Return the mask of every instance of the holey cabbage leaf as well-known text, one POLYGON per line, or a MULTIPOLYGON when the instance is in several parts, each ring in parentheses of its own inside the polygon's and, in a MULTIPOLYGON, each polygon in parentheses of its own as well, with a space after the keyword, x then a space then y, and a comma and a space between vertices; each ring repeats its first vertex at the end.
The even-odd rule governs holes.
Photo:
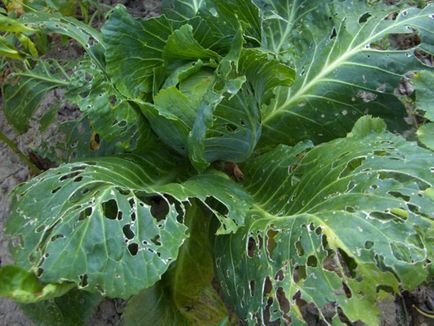
POLYGON ((419 61, 415 54, 418 50, 434 54, 434 5, 430 4, 423 9, 411 8, 396 12, 395 8, 378 5, 372 6, 363 5, 364 1, 332 1, 325 7, 324 1, 270 1, 255 1, 261 6, 264 17, 262 21, 264 33, 262 46, 271 51, 278 57, 295 65, 297 76, 293 86, 282 88, 277 92, 275 101, 262 111, 263 135, 261 140, 263 144, 276 144, 283 143, 292 145, 301 140, 308 139, 319 142, 343 135, 350 130, 355 120, 367 113, 384 118, 391 130, 398 130, 404 127, 402 118, 405 114, 404 107, 394 95, 394 90, 409 72, 428 70, 433 70, 419 61), (388 43, 389 35, 417 33, 420 44, 405 50, 392 48, 388 43))
POLYGON ((208 201, 212 198, 225 207, 227 214, 223 216, 217 213, 222 225, 217 232, 222 234, 234 232, 243 222, 249 197, 226 177, 216 174, 204 174, 187 180, 184 164, 173 157, 168 162, 166 152, 161 151, 157 154, 142 157, 134 156, 123 158, 112 157, 95 159, 85 162, 70 163, 48 171, 15 189, 13 198, 11 215, 5 230, 13 239, 13 254, 17 265, 26 270, 34 272, 45 283, 72 282, 81 288, 111 297, 127 298, 154 284, 177 257, 179 248, 188 236, 187 227, 183 224, 184 208, 189 198, 196 198, 214 212, 213 204, 208 201), (238 204, 239 195, 245 200, 238 204), (181 177, 185 178, 183 182, 175 182, 181 177))
POLYGON ((338 308, 351 321, 359 320, 369 325, 379 325, 379 310, 375 300, 403 289, 412 289, 429 277, 429 266, 433 260, 434 200, 434 154, 386 131, 383 120, 368 118, 361 118, 347 137, 314 147, 308 142, 291 147, 281 145, 241 166, 246 177, 243 186, 254 197, 254 204, 249 213, 245 226, 233 235, 217 237, 215 247, 216 271, 220 286, 228 305, 233 308, 241 319, 253 324, 268 324, 273 321, 303 323, 303 306, 308 304, 318 309, 320 318, 326 320, 321 311, 327 305, 337 310, 335 316, 327 316, 327 323, 339 324, 338 308))

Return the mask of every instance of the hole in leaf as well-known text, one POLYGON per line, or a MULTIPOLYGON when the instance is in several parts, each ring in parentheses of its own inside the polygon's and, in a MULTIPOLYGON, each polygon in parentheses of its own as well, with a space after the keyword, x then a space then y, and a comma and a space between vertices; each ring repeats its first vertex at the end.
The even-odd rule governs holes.
POLYGON ((264 296, 268 295, 271 292, 272 288, 272 283, 269 277, 267 276, 264 281, 264 288, 263 292, 264 296))
POLYGON ((308 257, 307 261, 307 265, 311 267, 316 267, 318 263, 318 261, 316 257, 312 255, 308 257))
POLYGON ((327 237, 324 233, 321 237, 321 244, 323 249, 326 250, 328 247, 328 242, 327 237))
POLYGON ((53 236, 52 236, 50 240, 53 241, 58 240, 56 239, 64 238, 64 235, 62 234, 58 234, 53 236))
POLYGON ((255 288, 256 284, 255 280, 251 280, 249 283, 249 286, 250 294, 253 298, 254 296, 255 288))
POLYGON ((288 313, 290 309, 290 303, 286 296, 286 295, 282 287, 279 287, 277 290, 276 295, 278 300, 279 306, 281 310, 285 315, 288 314, 288 313))
POLYGON ((81 176, 76 177, 73 181, 74 182, 79 182, 83 180, 83 177, 81 176))
POLYGON ((234 132, 238 129, 236 125, 232 124, 226 124, 226 129, 230 132, 234 132))
POLYGON ((418 214, 420 213, 419 208, 419 207, 413 204, 409 203, 407 203, 407 206, 410 211, 414 213, 418 214))
POLYGON ((273 325, 275 324, 270 321, 271 314, 270 311, 271 306, 272 308, 273 302, 273 298, 271 297, 269 297, 267 301, 267 303, 264 309, 264 313, 263 311, 265 325, 275 326, 273 325))
POLYGON ((79 285, 81 287, 86 287, 88 284, 88 278, 87 274, 83 274, 79 276, 80 280, 79 285))
POLYGON ((342 282, 344 292, 347 298, 351 298, 352 297, 352 293, 350 289, 346 283, 344 282, 342 282))
POLYGON ((132 243, 128 245, 128 250, 132 256, 135 256, 138 252, 138 248, 139 248, 137 243, 132 243))
POLYGON ((79 172, 72 172, 74 173, 69 173, 65 175, 64 175, 58 180, 62 181, 66 181, 65 180, 73 178, 79 175, 81 173, 79 172))
POLYGON ((356 274, 355 271, 357 267, 357 264, 354 258, 350 257, 346 252, 340 249, 338 249, 338 256, 341 263, 341 265, 346 267, 344 270, 344 271, 348 276, 355 277, 356 274))
POLYGON ((350 213, 354 213, 356 211, 354 207, 349 206, 345 206, 345 210, 350 213))
POLYGON ((348 162, 344 170, 340 173, 339 178, 342 178, 348 175, 356 169, 361 166, 364 161, 365 161, 366 157, 358 157, 360 158, 356 158, 348 162))
POLYGON ((256 243, 253 237, 254 236, 249 236, 248 240, 247 251, 248 257, 253 257, 254 254, 256 249, 256 243))
POLYGON ((42 273, 43 275, 44 270, 42 268, 38 268, 36 272, 36 276, 39 277, 41 277, 42 273))
POLYGON ((410 196, 405 195, 399 192, 394 191, 391 191, 387 193, 391 195, 394 197, 402 199, 407 202, 410 201, 410 196))
POLYGON ((117 191, 121 194, 125 196, 126 196, 130 195, 131 191, 127 189, 123 188, 116 188, 117 191))
POLYGON ((302 245, 300 240, 298 240, 295 244, 296 252, 298 256, 303 256, 304 254, 304 249, 302 245))
POLYGON ((366 13, 362 15, 359 19, 359 23, 361 24, 366 22, 369 18, 370 16, 371 18, 371 14, 370 13, 366 13))
POLYGON ((158 196, 159 197, 152 197, 150 202, 151 208, 151 213, 157 220, 158 221, 162 220, 166 217, 169 212, 169 206, 167 201, 162 197, 158 196))
POLYGON ((135 235, 133 231, 132 232, 130 224, 127 224, 123 226, 123 232, 126 238, 129 239, 133 239, 135 235))
POLYGON ((387 212, 382 212, 374 211, 369 214, 370 216, 383 221, 388 221, 392 220, 399 221, 391 214, 385 213, 387 212))
POLYGON ((276 246, 276 242, 275 242, 274 238, 277 234, 277 232, 271 229, 267 231, 267 252, 270 259, 272 258, 271 256, 273 251, 276 246))
POLYGON ((37 227, 35 231, 37 232, 35 233, 39 233, 44 231, 46 227, 46 225, 39 225, 41 226, 37 227))
POLYGON ((50 192, 53 194, 55 194, 57 192, 62 188, 60 187, 58 187, 54 189, 50 192))
POLYGON ((337 32, 335 27, 333 27, 332 32, 330 36, 330 38, 331 40, 335 38, 337 36, 337 32))
POLYGON ((275 278, 275 280, 280 281, 282 281, 284 278, 284 274, 282 270, 280 270, 276 273, 275 278))
POLYGON ((78 220, 79 218, 79 221, 83 220, 91 216, 93 211, 92 208, 93 207, 87 207, 85 210, 81 211, 78 220))
POLYGON ((161 244, 160 237, 160 235, 158 235, 154 236, 151 240, 151 242, 158 246, 162 245, 161 244))
POLYGON ((109 219, 114 220, 117 218, 118 214, 118 207, 117 202, 113 199, 103 203, 102 206, 103 212, 105 217, 109 219))
POLYGON ((374 243, 375 242, 370 241, 366 241, 365 244, 365 248, 369 250, 370 249, 373 247, 374 243))
POLYGON ((300 281, 305 279, 307 275, 305 266, 297 265, 294 269, 293 275, 293 279, 295 283, 298 283, 300 281))
POLYGON ((134 209, 135 207, 135 200, 132 198, 131 197, 128 201, 131 208, 134 209))
POLYGON ((330 252, 327 257, 326 256, 322 263, 324 269, 331 272, 335 272, 340 277, 342 277, 342 274, 337 262, 336 254, 334 251, 330 251, 330 252))

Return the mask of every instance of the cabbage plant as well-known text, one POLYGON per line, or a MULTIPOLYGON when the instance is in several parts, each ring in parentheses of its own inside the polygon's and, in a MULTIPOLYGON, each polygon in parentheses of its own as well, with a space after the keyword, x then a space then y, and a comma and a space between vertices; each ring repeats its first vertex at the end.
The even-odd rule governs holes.
POLYGON ((429 149, 432 145, 434 108, 432 101, 433 68, 423 58, 434 54, 434 6, 416 7, 387 6, 377 2, 354 1, 254 0, 165 0, 161 17, 134 19, 121 4, 113 8, 100 32, 70 17, 39 13, 26 14, 19 20, 26 27, 69 36, 84 47, 84 57, 66 66, 47 60, 39 60, 29 69, 16 72, 4 89, 6 118, 18 130, 24 132, 48 90, 63 88, 66 101, 78 105, 84 116, 70 128, 66 143, 71 155, 58 158, 59 165, 18 186, 11 196, 12 208, 6 227, 15 264, 0 269, 0 294, 26 304, 22 308, 36 319, 60 323, 84 323, 102 297, 128 299, 123 315, 124 325, 212 325, 237 322, 252 325, 306 324, 306 311, 313 309, 325 324, 336 325, 359 321, 369 325, 380 325, 379 302, 414 289, 432 279, 434 215, 434 153, 429 149), (418 130, 419 144, 402 136, 408 128, 406 106, 395 90, 404 80, 413 83, 414 116, 422 127, 418 130), (392 37, 411 35, 419 41, 404 49, 393 46, 392 37), (40 314, 41 309, 49 309, 50 314, 40 314))

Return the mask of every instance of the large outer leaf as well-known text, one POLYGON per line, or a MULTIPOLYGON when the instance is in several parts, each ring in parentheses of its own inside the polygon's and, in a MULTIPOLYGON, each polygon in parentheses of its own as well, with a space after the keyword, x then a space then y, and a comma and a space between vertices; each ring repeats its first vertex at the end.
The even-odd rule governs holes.
POLYGON ((69 78, 59 63, 53 61, 48 63, 39 63, 33 70, 15 74, 5 86, 4 91, 4 109, 5 115, 9 122, 18 132, 23 133, 28 130, 30 120, 40 105, 46 94, 53 89, 65 87, 69 85, 69 78))
POLYGON ((208 24, 213 34, 230 39, 232 39, 236 34, 240 25, 248 42, 256 45, 260 44, 261 38, 260 16, 258 8, 253 3, 251 0, 205 0, 206 6, 200 10, 199 14, 208 24))
MULTIPOLYGON (((49 171, 18 187, 13 195, 12 212, 5 230, 15 238, 14 255, 17 265, 37 273, 43 282, 55 282, 70 281, 81 287, 112 297, 126 298, 155 283, 177 257, 178 250, 186 238, 187 227, 182 224, 183 212, 183 203, 192 197, 198 197, 204 203, 211 197, 224 204, 229 212, 227 216, 219 216, 222 223, 220 233, 234 232, 244 221, 245 208, 248 204, 239 205, 233 196, 234 188, 231 182, 219 175, 202 175, 181 183, 168 184, 179 174, 183 175, 188 172, 174 157, 167 163, 168 152, 160 151, 161 153, 140 158, 135 156, 123 159, 114 157, 97 159, 90 162, 80 162, 64 165, 49 171), (163 194, 170 195, 170 201, 163 194)), ((237 196, 249 197, 238 190, 237 196)))
POLYGON ((262 38, 262 48, 263 48, 273 53, 283 61, 288 61, 292 62, 294 58, 300 56, 300 45, 308 40, 316 40, 329 33, 332 26, 332 22, 330 18, 329 8, 331 1, 311 0, 253 0, 261 10, 262 18, 261 22, 262 38), (294 40, 297 40, 298 45, 294 46, 294 40))
POLYGON ((125 7, 118 5, 113 10, 109 18, 102 28, 105 44, 106 42, 106 53, 107 73, 112 79, 115 85, 124 96, 131 98, 140 98, 147 93, 152 92, 152 85, 154 69, 162 66, 163 62, 163 49, 169 36, 173 33, 172 25, 165 16, 158 17, 145 20, 136 20, 129 14, 125 7))
POLYGON ((121 152, 127 152, 143 150, 152 146, 155 144, 155 136, 140 111, 140 109, 127 101, 120 95, 105 74, 88 60, 83 60, 77 67, 73 75, 71 84, 65 97, 71 102, 78 105, 80 109, 91 123, 92 129, 99 137, 100 141, 117 148, 121 152))
MULTIPOLYGON (((392 129, 399 128, 404 112, 403 107, 393 94, 394 88, 398 86, 401 79, 410 71, 429 69, 414 56, 414 49, 403 50, 385 49, 380 48, 381 40, 391 34, 406 33, 415 30, 420 34, 421 44, 417 47, 431 52, 434 42, 432 32, 434 28, 434 21, 431 17, 434 13, 434 6, 430 5, 423 9, 410 8, 401 12, 395 20, 385 20, 386 12, 368 8, 358 11, 359 5, 352 7, 353 1, 344 1, 341 6, 350 6, 355 12, 337 26, 334 38, 331 31, 321 42, 311 42, 311 48, 303 48, 302 57, 296 60, 299 77, 291 89, 281 89, 275 102, 263 111, 263 143, 280 143, 293 144, 302 139, 310 138, 318 143, 346 133, 357 118, 366 113, 384 117, 392 129), (372 15, 366 19, 366 13, 372 15)), ((297 38, 294 44, 299 44, 297 38)))
POLYGON ((103 53, 104 47, 101 34, 94 28, 72 17, 67 17, 63 16, 59 13, 34 12, 25 14, 20 20, 27 25, 37 30, 42 30, 67 36, 77 41, 100 68, 104 67, 104 62, 103 53))
POLYGON ((364 118, 358 122, 349 136, 311 149, 309 144, 303 143, 291 148, 283 145, 242 166, 246 179, 243 186, 254 196, 255 204, 250 213, 247 225, 234 235, 216 238, 216 269, 221 286, 229 305, 235 308, 239 316, 255 325, 275 320, 301 321, 300 302, 313 303, 320 311, 327 303, 336 302, 351 321, 360 320, 370 325, 378 325, 379 309, 374 305, 380 288, 395 292, 400 288, 411 289, 425 280, 428 275, 429 261, 433 260, 431 248, 433 244, 430 234, 434 228, 434 201, 432 195, 434 180, 434 154, 385 131, 383 121, 364 118))

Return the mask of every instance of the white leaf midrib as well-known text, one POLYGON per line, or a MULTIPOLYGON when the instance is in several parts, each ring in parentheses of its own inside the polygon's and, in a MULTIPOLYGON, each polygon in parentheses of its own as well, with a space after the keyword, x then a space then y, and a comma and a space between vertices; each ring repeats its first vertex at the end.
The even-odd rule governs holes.
MULTIPOLYGON (((306 96, 309 90, 313 88, 316 84, 320 83, 324 78, 326 76, 339 67, 345 64, 347 60, 356 54, 363 51, 365 49, 365 45, 370 43, 382 36, 387 34, 388 30, 398 27, 398 26, 408 24, 411 20, 421 18, 420 12, 419 14, 402 21, 392 24, 386 28, 370 36, 362 42, 361 41, 358 45, 351 49, 347 48, 347 50, 339 57, 333 61, 329 65, 325 65, 321 71, 312 79, 301 87, 296 93, 279 107, 275 109, 267 116, 262 119, 264 125, 270 120, 274 118, 275 116, 285 112, 290 105, 298 101, 302 98, 306 96)), ((354 44, 351 42, 350 46, 354 44)))

